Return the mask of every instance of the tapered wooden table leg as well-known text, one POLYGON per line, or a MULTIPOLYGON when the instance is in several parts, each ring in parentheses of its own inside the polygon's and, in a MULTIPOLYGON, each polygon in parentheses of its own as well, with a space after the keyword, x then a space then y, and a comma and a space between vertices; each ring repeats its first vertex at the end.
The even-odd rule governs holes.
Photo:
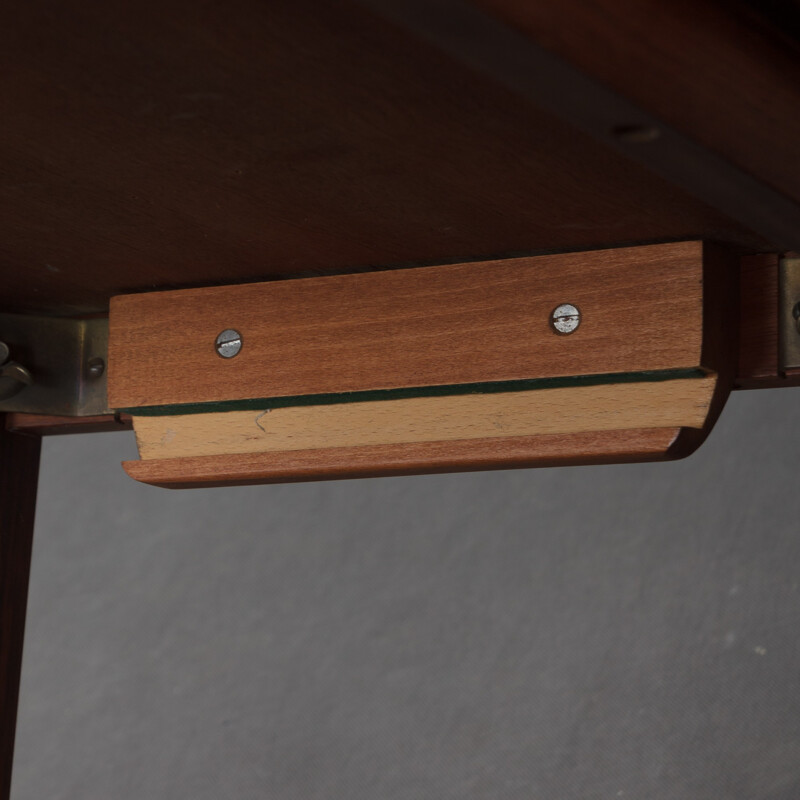
POLYGON ((41 442, 38 437, 6 432, 4 415, 0 414, 0 800, 7 800, 10 790, 26 610, 41 442))

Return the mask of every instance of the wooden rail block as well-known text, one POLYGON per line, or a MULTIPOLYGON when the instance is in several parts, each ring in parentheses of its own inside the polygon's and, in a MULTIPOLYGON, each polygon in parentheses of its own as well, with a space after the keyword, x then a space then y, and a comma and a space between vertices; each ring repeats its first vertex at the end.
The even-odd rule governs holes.
POLYGON ((109 404, 120 409, 376 390, 697 367, 702 361, 703 244, 699 241, 275 282, 120 296, 111 300, 109 356, 109 404), (571 336, 555 336, 549 322, 553 309, 567 301, 582 310, 581 327, 571 336), (242 333, 243 345, 240 355, 225 361, 214 350, 215 336, 229 327, 242 333))
POLYGON ((723 251, 697 241, 629 248, 237 286, 115 297, 110 316, 109 392, 112 406, 132 414, 141 460, 124 464, 129 474, 142 481, 174 487, 547 464, 668 458, 688 453, 704 438, 730 389, 735 336, 727 343, 719 324, 736 282, 736 266, 723 251), (552 324, 553 309, 568 302, 580 310, 580 324, 572 334, 560 336, 552 324), (217 335, 229 327, 241 334, 241 352, 223 360, 213 347, 217 335))
POLYGON ((592 432, 637 428, 680 427, 703 428, 716 384, 716 374, 701 378, 674 379, 662 382, 620 383, 491 394, 468 394, 451 397, 434 397, 255 410, 167 416, 142 416, 134 419, 141 459, 150 459, 260 452, 272 452, 379 445, 592 432))

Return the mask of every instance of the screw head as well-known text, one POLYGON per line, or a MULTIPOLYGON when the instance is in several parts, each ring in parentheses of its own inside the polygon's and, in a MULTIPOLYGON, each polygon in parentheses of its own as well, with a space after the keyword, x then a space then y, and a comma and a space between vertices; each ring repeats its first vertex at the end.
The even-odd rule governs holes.
POLYGON ((215 343, 215 349, 219 356, 227 359, 235 357, 240 352, 242 345, 242 338, 240 333, 233 329, 226 329, 217 336, 215 343))
POLYGON ((105 370, 105 363, 103 359, 98 357, 96 357, 89 360, 87 364, 87 373, 89 377, 95 379, 101 377, 105 370))
POLYGON ((581 320, 581 315, 579 310, 576 306, 566 303, 558 306, 554 309, 551 315, 551 325, 554 331, 561 335, 567 335, 572 333, 579 327, 581 320))
POLYGON ((19 393, 26 386, 33 384, 33 378, 30 372, 21 365, 12 361, 0 366, 0 400, 5 400, 19 393))

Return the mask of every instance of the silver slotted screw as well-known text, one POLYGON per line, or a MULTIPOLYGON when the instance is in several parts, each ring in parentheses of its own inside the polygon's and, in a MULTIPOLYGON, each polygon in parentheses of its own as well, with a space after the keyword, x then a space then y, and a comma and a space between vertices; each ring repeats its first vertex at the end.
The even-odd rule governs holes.
POLYGON ((240 333, 233 329, 226 329, 217 336, 215 343, 216 352, 222 357, 227 359, 235 357, 240 352, 242 345, 242 338, 240 333))
POLYGON ((563 335, 567 335, 572 333, 579 327, 581 320, 581 315, 579 310, 576 306, 566 303, 558 306, 554 309, 551 315, 551 326, 556 333, 563 335))

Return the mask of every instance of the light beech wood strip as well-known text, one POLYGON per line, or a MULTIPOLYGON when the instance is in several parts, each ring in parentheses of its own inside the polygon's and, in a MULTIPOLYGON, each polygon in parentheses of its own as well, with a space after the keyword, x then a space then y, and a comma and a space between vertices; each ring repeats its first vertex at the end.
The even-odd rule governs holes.
POLYGON ((703 363, 703 281, 706 247, 698 241, 357 274, 113 297, 110 310, 109 402, 116 409, 358 391, 685 368, 715 365, 703 363), (570 336, 556 335, 549 324, 553 309, 567 301, 582 310, 581 326, 570 336), (240 353, 229 361, 216 355, 215 336, 228 327, 240 331, 244 342, 240 353))
POLYGON ((713 376, 648 383, 628 383, 514 392, 293 407, 254 411, 237 411, 155 417, 133 417, 141 459, 151 459, 344 447, 431 441, 446 441, 643 428, 678 427, 701 428, 706 418, 717 378, 713 376))
POLYGON ((652 429, 478 439, 447 442, 432 442, 214 456, 175 458, 123 462, 123 466, 129 476, 143 482, 172 489, 358 478, 534 467, 543 467, 661 460, 671 458, 671 447, 680 431, 673 428, 652 429))

